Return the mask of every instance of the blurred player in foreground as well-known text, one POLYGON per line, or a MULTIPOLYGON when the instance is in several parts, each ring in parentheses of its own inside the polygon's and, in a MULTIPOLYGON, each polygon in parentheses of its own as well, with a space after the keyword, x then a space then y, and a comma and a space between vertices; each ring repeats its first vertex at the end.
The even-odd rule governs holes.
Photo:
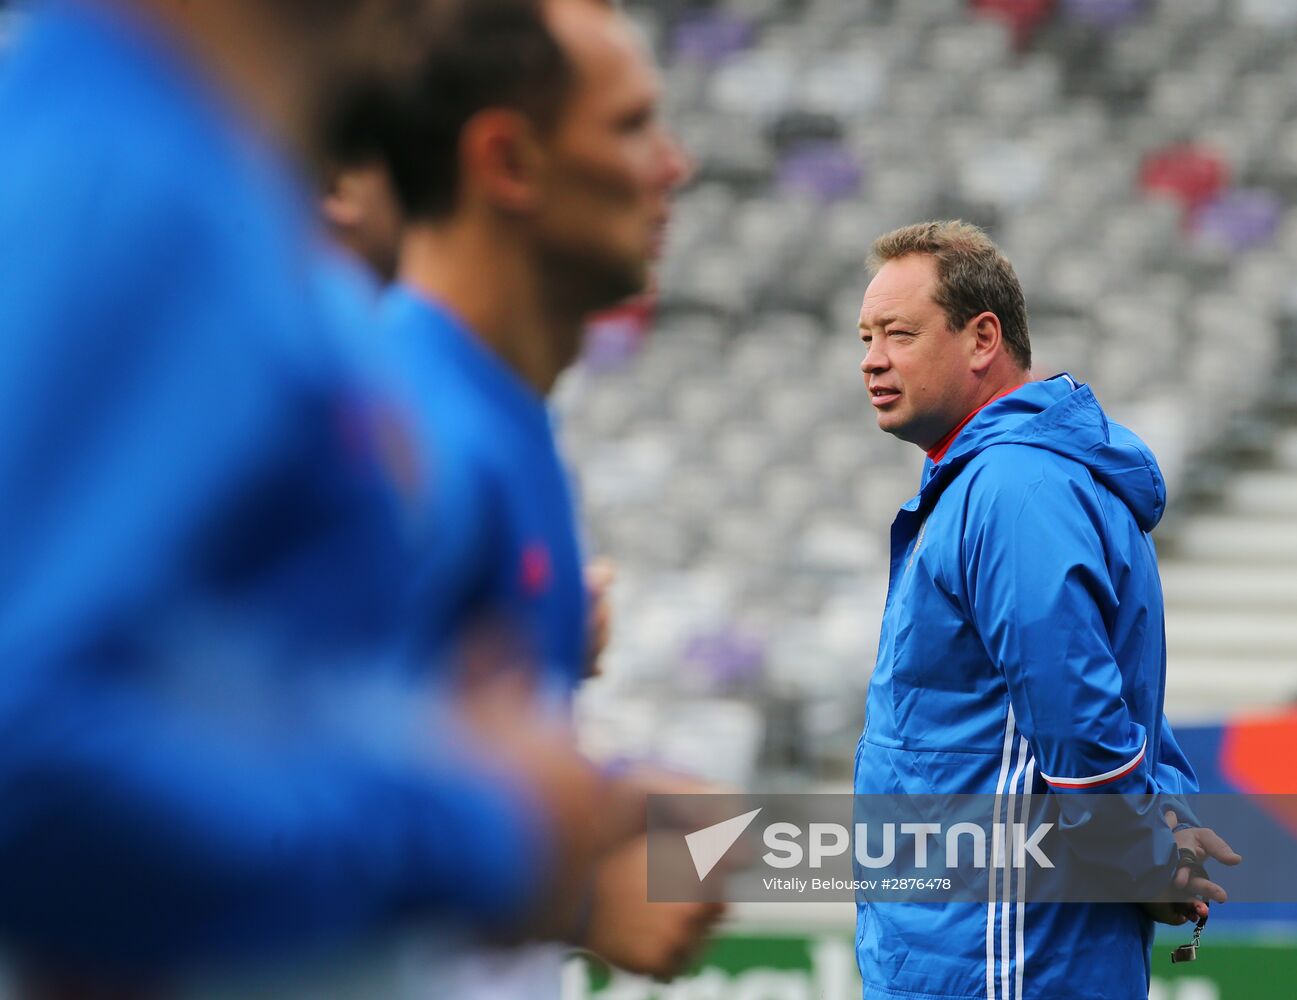
MULTIPOLYGON (((960 223, 928 223, 884 235, 873 247, 874 276, 864 297, 858 330, 867 350, 861 366, 879 427, 926 452, 920 493, 901 509, 892 531, 892 577, 855 775, 856 794, 992 793, 1010 811, 1017 797, 1044 794, 1193 792, 1197 783, 1163 716, 1165 661, 1162 596, 1150 533, 1165 509, 1165 488, 1154 457, 1130 431, 1107 420, 1090 389, 1066 375, 1033 382, 1025 305, 1013 268, 980 230, 960 223)), ((955 997, 1130 1000, 1147 997, 1152 926, 1149 911, 1135 904, 1022 904, 1012 870, 990 877, 988 905, 861 905, 857 950, 867 998, 955 997)), ((1233 864, 1240 859, 1210 831, 1156 823, 1158 870, 1130 874, 1185 887, 1189 870, 1177 867, 1178 846, 1233 864)), ((1202 877, 1187 887, 1207 898, 1224 899, 1223 890, 1202 877)), ((1189 902, 1159 916, 1178 923, 1203 905, 1189 902)))
MULTIPOLYGON (((388 155, 407 221, 398 284, 385 302, 381 333, 397 393, 422 430, 412 480, 428 505, 425 580, 414 643, 432 655, 483 631, 512 636, 519 659, 534 664, 538 686, 556 714, 566 716, 571 693, 591 669, 603 621, 590 613, 569 486, 556 447, 546 399, 561 373, 577 359, 588 315, 643 289, 666 224, 671 194, 685 179, 688 164, 657 118, 658 79, 650 57, 624 18, 605 0, 447 0, 430 5, 437 13, 421 81, 395 117, 388 155)), ((715 905, 648 904, 646 843, 641 838, 607 861, 589 889, 589 908, 569 937, 627 970, 662 976, 678 973, 721 912, 715 905)), ((561 950, 551 949, 511 955, 490 954, 438 974, 448 993, 460 997, 555 996, 561 950)))
POLYGON ((232 0, 184 5, 164 0, 50 0, 35 11, 0 78, 0 310, 6 329, 0 353, 0 591, 0 733, 0 940, 38 992, 80 996, 181 984, 197 972, 342 946, 399 922, 448 913, 469 924, 545 933, 552 915, 574 909, 594 858, 639 816, 532 709, 486 694, 453 714, 388 669, 405 556, 380 437, 356 416, 365 411, 313 279, 317 226, 298 165, 312 156, 328 93, 346 83, 359 17, 387 16, 386 0, 232 0))

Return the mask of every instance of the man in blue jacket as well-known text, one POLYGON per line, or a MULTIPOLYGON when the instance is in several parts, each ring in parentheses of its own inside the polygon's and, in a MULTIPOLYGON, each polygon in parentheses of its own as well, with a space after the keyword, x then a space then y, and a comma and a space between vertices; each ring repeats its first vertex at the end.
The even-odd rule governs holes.
MULTIPOLYGON (((873 247, 874 276, 863 301, 859 326, 866 353, 861 366, 878 426, 926 452, 920 492, 902 507, 892 527, 890 580, 881 636, 855 768, 856 794, 993 794, 1002 823, 1035 794, 1176 793, 1196 791, 1196 780, 1163 715, 1165 655, 1161 590, 1151 532, 1165 509, 1165 488, 1156 461, 1138 437, 1106 418, 1090 389, 1066 375, 1034 382, 1022 291, 1009 263, 978 228, 952 222, 915 225, 884 236, 873 247)), ((1153 919, 1139 904, 1024 904, 1018 872, 990 876, 987 904, 861 904, 856 948, 866 997, 1127 1000, 1147 997, 1153 919)), ((1233 862, 1238 859, 1208 830, 1153 830, 1151 878, 1172 884, 1179 846, 1233 862)), ((1219 886, 1197 878, 1191 887, 1208 898, 1224 899, 1219 886)))

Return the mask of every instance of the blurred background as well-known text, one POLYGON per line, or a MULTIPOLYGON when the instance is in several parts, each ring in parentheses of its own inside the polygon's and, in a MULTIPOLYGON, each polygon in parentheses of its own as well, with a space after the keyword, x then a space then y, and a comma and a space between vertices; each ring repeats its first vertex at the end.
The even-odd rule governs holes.
MULTIPOLYGON (((598 755, 647 757, 734 786, 771 790, 848 791, 886 588, 889 526, 897 508, 918 489, 919 451, 878 432, 860 380, 856 318, 866 282, 862 261, 873 238, 897 226, 933 218, 961 218, 983 225, 1014 262, 1027 294, 1037 377, 1065 371, 1092 385, 1106 409, 1152 445, 1168 482, 1172 507, 1156 532, 1167 602, 1167 712, 1207 792, 1297 792, 1297 150, 1297 0, 627 0, 665 66, 666 114, 697 162, 696 178, 678 201, 655 294, 595 322, 584 361, 559 390, 560 429, 585 516, 590 552, 616 560, 614 633, 603 677, 587 685, 579 706, 584 738, 598 755)), ((843 1000, 859 996, 852 945, 853 907, 741 907, 696 974, 668 987, 571 964, 565 1000, 843 1000)), ((1155 954, 1153 1000, 1288 1000, 1297 995, 1297 907, 1229 906, 1214 916, 1198 963, 1171 967, 1166 953, 1186 932, 1163 934, 1155 954)), ((17 16, 0 0, 0 53, 17 16)))
MULTIPOLYGON (((898 506, 917 491, 921 454, 877 431, 861 382, 856 328, 869 243, 893 227, 933 218, 962 218, 984 226, 1012 260, 1026 289, 1038 378, 1066 371, 1092 385, 1106 409, 1152 445, 1168 482, 1172 507, 1156 533, 1167 603, 1167 711, 1207 791, 1297 792, 1297 437, 1297 0, 632 0, 626 6, 651 38, 665 67, 668 117, 697 162, 697 178, 678 200, 656 295, 596 322, 584 364, 561 389, 561 427, 595 552, 616 560, 615 620, 605 677, 589 685, 580 702, 586 737, 601 752, 641 754, 741 787, 846 791, 887 588, 888 528, 898 506)), ((671 989, 620 981, 599 995, 631 999, 854 997, 849 911, 760 907, 740 912, 703 978, 671 989)), ((1186 934, 1168 931, 1155 957, 1154 999, 1297 997, 1297 908, 1236 906, 1215 915, 1200 962, 1172 969, 1162 950, 1186 934)), ((597 987, 574 971, 571 997, 597 987)))

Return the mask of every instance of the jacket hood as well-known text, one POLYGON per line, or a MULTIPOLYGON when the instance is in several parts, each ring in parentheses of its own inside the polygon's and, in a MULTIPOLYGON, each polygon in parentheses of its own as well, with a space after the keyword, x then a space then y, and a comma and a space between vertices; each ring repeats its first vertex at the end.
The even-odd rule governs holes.
POLYGON ((1063 374, 1044 381, 1031 382, 984 407, 959 434, 942 462, 934 467, 929 461, 925 470, 925 483, 940 469, 956 469, 987 448, 1001 444, 1020 444, 1045 449, 1086 465, 1097 480, 1125 503, 1143 531, 1152 531, 1165 512, 1166 490, 1164 479, 1151 451, 1133 432, 1107 418, 1090 388, 1063 374))

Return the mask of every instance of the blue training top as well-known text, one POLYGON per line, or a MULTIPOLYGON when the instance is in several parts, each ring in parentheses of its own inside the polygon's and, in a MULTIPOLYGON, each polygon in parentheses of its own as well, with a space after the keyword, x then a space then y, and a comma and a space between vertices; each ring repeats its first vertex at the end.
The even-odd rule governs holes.
POLYGON ((130 5, 53 0, 40 6, 0 68, 0 318, 0 672, 0 934, 7 945, 42 960, 165 975, 180 965, 348 939, 405 915, 441 912, 488 922, 511 920, 534 903, 548 850, 538 812, 525 793, 493 779, 451 747, 431 748, 425 720, 404 717, 378 664, 398 625, 393 584, 405 566, 394 505, 336 336, 329 330, 315 269, 313 203, 305 188, 221 95, 179 58, 168 39, 130 5))
POLYGON ((584 674, 586 654, 586 599, 572 499, 544 400, 445 308, 400 285, 387 294, 380 328, 391 396, 404 409, 396 424, 414 423, 418 439, 410 443, 408 479, 414 514, 411 526, 420 557, 411 619, 418 623, 412 639, 419 658, 439 665, 464 653, 463 643, 507 634, 514 654, 535 665, 555 702, 564 703, 584 674))

